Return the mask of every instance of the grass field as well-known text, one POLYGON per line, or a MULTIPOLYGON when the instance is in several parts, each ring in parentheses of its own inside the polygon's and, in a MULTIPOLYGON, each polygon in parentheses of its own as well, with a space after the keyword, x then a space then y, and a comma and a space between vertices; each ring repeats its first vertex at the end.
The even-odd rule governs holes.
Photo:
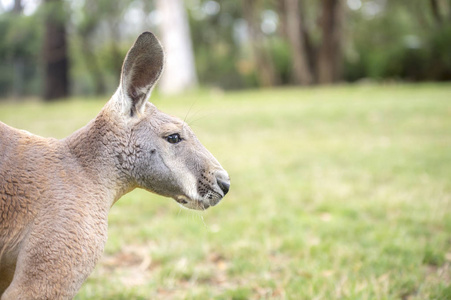
MULTIPOLYGON (((75 299, 451 299, 451 85, 432 85, 351 86, 303 89, 294 88, 226 93, 216 92, 201 92, 180 97, 155 97, 151 99, 161 110, 187 120, 200 139, 229 172, 232 182, 231 191, 219 205, 201 213, 182 209, 173 201, 139 190, 124 196, 111 210, 109 220, 109 237, 104 256, 75 299)), ((94 117, 106 100, 95 99, 91 101, 75 99, 67 103, 41 104, 0 104, 0 121, 45 136, 64 137, 94 117)))

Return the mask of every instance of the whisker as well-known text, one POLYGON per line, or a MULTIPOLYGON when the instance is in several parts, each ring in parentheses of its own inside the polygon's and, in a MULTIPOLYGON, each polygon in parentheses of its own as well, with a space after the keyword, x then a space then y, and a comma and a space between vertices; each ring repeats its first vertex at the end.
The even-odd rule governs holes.
POLYGON ((199 112, 205 111, 201 108, 195 112, 192 116, 193 118, 186 123, 190 126, 192 126, 193 123, 203 119, 207 117, 208 116, 210 115, 207 113, 200 116, 196 118, 194 118, 195 116, 199 114, 199 112))
POLYGON ((203 215, 199 215, 200 218, 206 229, 208 229, 208 227, 206 223, 205 222, 203 215))
POLYGON ((188 117, 188 116, 195 104, 196 104, 197 100, 195 100, 191 105, 188 111, 185 116, 184 121, 186 124, 186 121, 188 117))

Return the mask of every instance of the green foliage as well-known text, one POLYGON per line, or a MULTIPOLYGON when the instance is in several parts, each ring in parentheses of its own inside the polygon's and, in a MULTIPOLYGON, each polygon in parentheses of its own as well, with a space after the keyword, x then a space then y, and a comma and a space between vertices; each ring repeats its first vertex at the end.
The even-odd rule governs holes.
POLYGON ((348 50, 346 60, 345 75, 346 79, 352 81, 366 77, 377 79, 389 78, 416 81, 451 80, 451 59, 449 53, 451 53, 451 23, 446 18, 440 26, 431 18, 429 2, 425 1, 417 1, 411 2, 407 5, 403 5, 398 1, 387 2, 384 12, 371 17, 365 17, 360 10, 351 14, 351 18, 348 24, 352 42, 347 46, 348 50))
POLYGON ((120 25, 120 21, 124 18, 124 15, 134 1, 129 0, 123 1, 111 1, 104 0, 100 1, 86 1, 79 3, 72 8, 72 13, 74 17, 73 25, 76 33, 71 36, 71 56, 73 65, 71 73, 74 82, 73 87, 75 94, 108 94, 112 92, 117 88, 123 59, 136 36, 131 37, 124 39, 118 39, 122 34, 120 25))
POLYGON ((40 81, 39 74, 39 69, 42 29, 39 18, 35 16, 23 16, 5 13, 0 15, 0 34, 2 38, 0 42, 0 96, 5 97, 5 96, 14 95, 18 96, 22 95, 39 94, 40 90, 38 86, 40 81))
POLYGON ((270 48, 270 52, 272 57, 274 58, 275 68, 278 74, 280 74, 280 78, 283 83, 289 83, 291 79, 291 69, 292 63, 291 54, 291 50, 287 42, 281 38, 275 37, 271 39, 270 48))
MULTIPOLYGON (((123 1, 64 1, 64 13, 52 13, 50 8, 41 8, 29 16, 7 12, 0 12, 0 33, 3 38, 0 42, 0 96, 39 95, 42 72, 41 60, 42 38, 42 26, 49 15, 66 20, 70 51, 71 85, 73 94, 108 94, 116 88, 123 57, 136 36, 144 29, 158 32, 154 1, 129 0, 123 1), (134 17, 130 12, 143 14, 144 18, 139 25, 132 27, 134 17)), ((344 50, 343 67, 344 80, 352 82, 367 78, 378 80, 435 81, 451 81, 451 3, 439 0, 439 20, 435 19, 431 7, 431 1, 417 0, 376 1, 372 0, 350 1, 341 1, 344 6, 344 31, 342 36, 344 50), (348 6, 351 2, 360 3, 360 7, 352 9, 348 6)), ((230 89, 259 87, 258 67, 253 62, 251 47, 246 39, 246 23, 243 16, 243 2, 235 0, 226 1, 190 0, 184 2, 188 13, 198 75, 202 85, 230 89), (205 9, 210 5, 218 5, 219 11, 210 13, 205 9)), ((276 32, 261 34, 262 46, 269 53, 281 84, 290 84, 292 77, 292 53, 282 29, 285 19, 280 1, 257 1, 255 16, 261 22, 266 12, 278 16, 276 32)), ((322 8, 321 1, 305 0, 301 2, 301 13, 308 39, 311 67, 315 69, 321 37, 322 8)))
POLYGON ((207 1, 187 2, 187 8, 196 59, 196 63, 197 71, 200 81, 206 85, 217 86, 224 88, 229 88, 246 87, 237 67, 240 59, 240 50, 233 37, 235 22, 240 15, 240 4, 236 1, 227 1, 221 2, 220 8, 223 13, 211 15, 205 14, 202 9, 202 5, 207 1))

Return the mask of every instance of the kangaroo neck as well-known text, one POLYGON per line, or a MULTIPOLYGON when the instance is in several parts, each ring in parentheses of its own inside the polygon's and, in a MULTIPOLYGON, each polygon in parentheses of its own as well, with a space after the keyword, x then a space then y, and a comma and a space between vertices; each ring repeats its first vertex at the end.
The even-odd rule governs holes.
POLYGON ((101 188, 108 190, 111 195, 112 206, 122 195, 134 189, 135 186, 127 173, 123 171, 119 162, 128 142, 127 139, 127 134, 122 125, 115 121, 114 115, 106 105, 94 120, 90 121, 86 126, 80 129, 65 139, 63 141, 69 149, 71 155, 77 162, 81 168, 84 175, 88 176, 90 180, 101 188))

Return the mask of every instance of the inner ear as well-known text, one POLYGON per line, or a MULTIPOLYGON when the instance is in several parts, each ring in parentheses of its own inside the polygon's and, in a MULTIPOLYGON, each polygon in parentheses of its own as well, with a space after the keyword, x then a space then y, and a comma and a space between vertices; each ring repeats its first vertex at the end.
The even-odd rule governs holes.
POLYGON ((146 101, 162 72, 164 64, 164 51, 158 39, 151 32, 143 32, 137 39, 127 54, 123 64, 121 76, 121 84, 126 96, 127 106, 131 116, 142 110, 146 101))

